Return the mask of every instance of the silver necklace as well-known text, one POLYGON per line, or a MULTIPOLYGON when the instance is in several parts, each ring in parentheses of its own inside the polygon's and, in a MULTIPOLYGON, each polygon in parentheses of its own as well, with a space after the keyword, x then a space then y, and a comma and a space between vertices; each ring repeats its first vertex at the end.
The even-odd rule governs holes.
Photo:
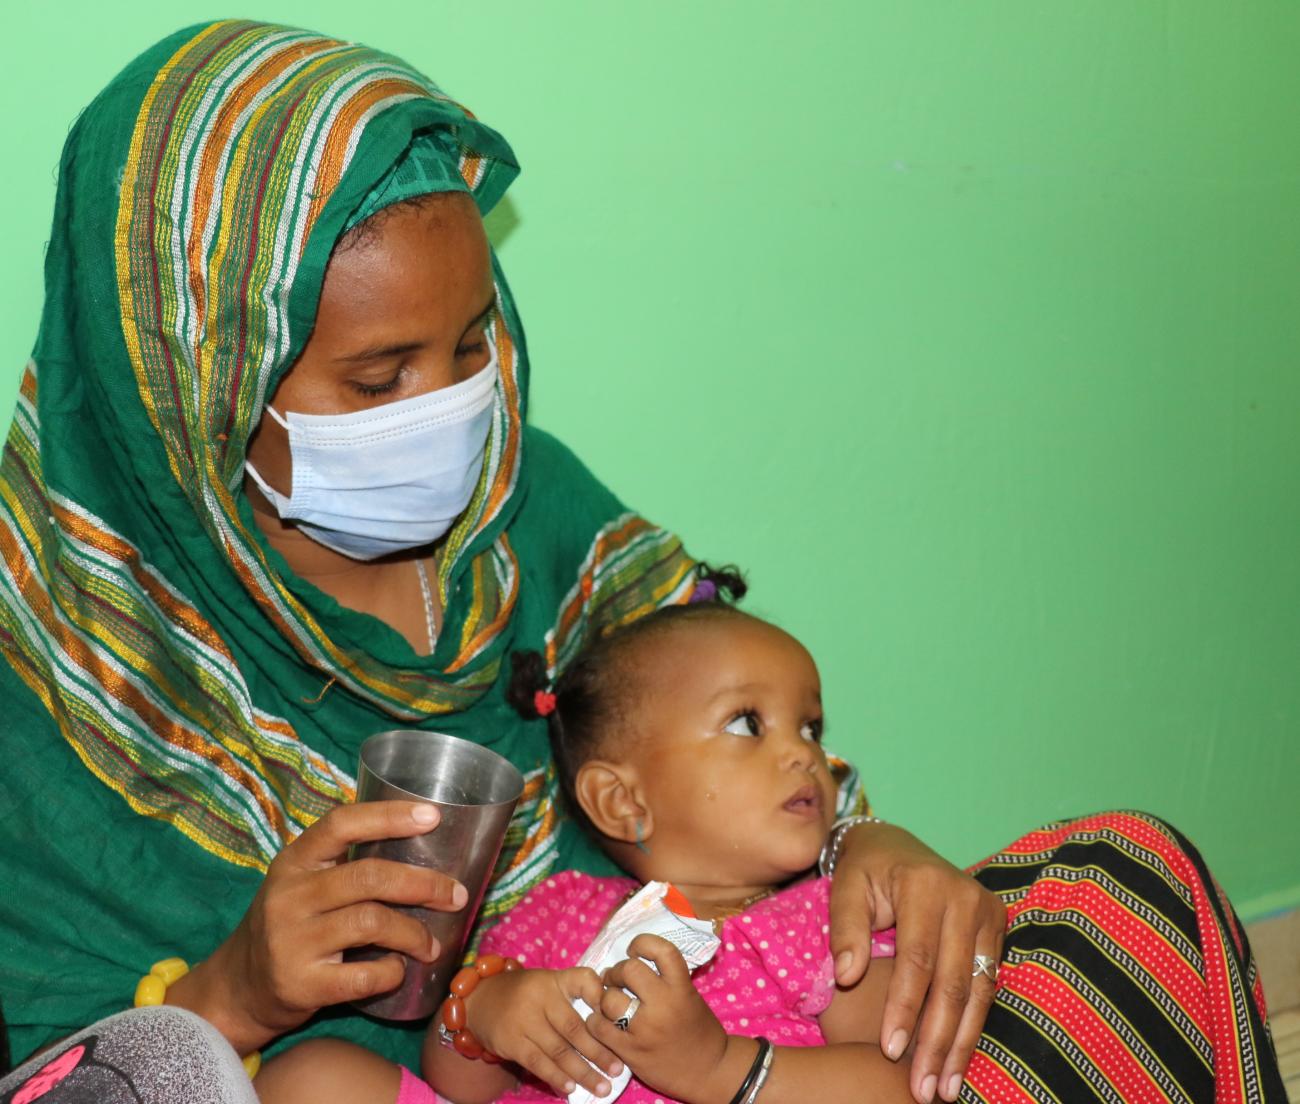
POLYGON ((436 639, 433 604, 429 583, 422 559, 416 558, 415 563, 418 574, 423 601, 429 652, 431 655, 435 649, 436 639))

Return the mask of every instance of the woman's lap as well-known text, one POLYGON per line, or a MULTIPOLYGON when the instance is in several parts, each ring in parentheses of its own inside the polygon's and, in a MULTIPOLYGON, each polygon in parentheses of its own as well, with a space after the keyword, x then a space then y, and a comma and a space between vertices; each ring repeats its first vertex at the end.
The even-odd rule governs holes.
POLYGON ((997 996, 962 1090, 961 1101, 1108 1100, 1123 1104, 1151 1101, 1286 1101, 1266 1023, 1262 989, 1240 923, 1192 845, 1164 821, 1141 813, 1107 813, 1055 824, 1028 834, 972 870, 985 886, 1001 895, 1008 908, 1008 929, 997 996))
MULTIPOLYGON (((1107 813, 1052 825, 1030 833, 973 869, 976 877, 1008 904, 1009 923, 996 998, 962 1090, 961 1101, 1106 1101, 1133 1104, 1149 1101, 1286 1101, 1266 1021, 1263 991, 1240 923, 1192 845, 1160 819, 1137 813, 1107 813)), ((149 1104, 251 1104, 256 1099, 235 1053, 207 1023, 177 1009, 141 1009, 111 1017, 66 1040, 0 1081, 0 1099, 7 1103, 28 1097, 52 1104, 112 1103, 141 1100, 149 1104)), ((426 1086, 407 1075, 402 1088, 413 1103, 426 1086)))

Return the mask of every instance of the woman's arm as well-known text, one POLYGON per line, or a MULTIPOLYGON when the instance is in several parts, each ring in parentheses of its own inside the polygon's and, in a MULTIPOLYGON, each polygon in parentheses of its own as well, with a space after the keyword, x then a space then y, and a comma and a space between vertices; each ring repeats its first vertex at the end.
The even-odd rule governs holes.
POLYGON ((902 829, 889 824, 865 824, 851 829, 843 841, 832 884, 830 941, 839 985, 852 986, 876 968, 870 957, 871 931, 897 927, 897 954, 877 1037, 886 1056, 898 1058, 914 1043, 911 1077, 914 1100, 926 1104, 937 1095, 952 1102, 981 1032, 995 991, 992 982, 972 983, 972 966, 976 953, 1000 958, 1007 913, 999 898, 902 829))

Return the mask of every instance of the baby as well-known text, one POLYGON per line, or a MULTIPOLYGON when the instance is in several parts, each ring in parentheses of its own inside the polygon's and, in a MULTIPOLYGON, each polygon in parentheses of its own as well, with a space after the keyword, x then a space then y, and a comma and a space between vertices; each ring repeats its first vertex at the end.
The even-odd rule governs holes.
POLYGON ((545 717, 568 810, 595 837, 627 876, 597 877, 569 870, 546 879, 483 938, 478 970, 446 1024, 437 1016, 423 1049, 423 1081, 345 1043, 310 1044, 337 1065, 332 1100, 344 1080, 358 1090, 355 1099, 415 1104, 445 1098, 458 1104, 554 1100, 581 1087, 602 1097, 625 1064, 633 1073, 622 1104, 744 1104, 819 1101, 908 1101, 908 1057, 892 1062, 875 1045, 892 965, 889 932, 873 943, 873 964, 861 983, 845 990, 835 986, 828 940, 830 883, 815 872, 834 820, 837 791, 821 743, 825 723, 817 668, 807 650, 790 635, 721 599, 744 593, 738 576, 717 572, 703 589, 710 599, 663 609, 592 643, 550 688, 540 655, 516 656, 510 700, 525 715, 545 717), (626 959, 601 976, 575 964, 610 915, 644 882, 671 882, 678 908, 712 922, 722 944, 715 958, 691 974, 677 948, 659 936, 638 935, 626 959), (575 997, 597 1010, 584 1021, 572 1008, 575 997), (452 1047, 448 1025, 461 1032, 452 1047))

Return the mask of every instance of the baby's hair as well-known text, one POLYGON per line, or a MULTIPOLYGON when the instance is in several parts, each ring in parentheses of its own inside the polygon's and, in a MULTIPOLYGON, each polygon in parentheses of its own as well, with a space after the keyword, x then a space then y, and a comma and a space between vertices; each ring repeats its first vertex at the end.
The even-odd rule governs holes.
POLYGON ((606 735, 620 728, 635 681, 631 666, 620 661, 633 645, 651 635, 684 621, 725 616, 746 616, 732 606, 748 591, 742 575, 733 565, 715 569, 701 562, 696 568, 695 589, 689 602, 662 607, 628 624, 611 628, 588 643, 549 689, 545 657, 534 651, 513 653, 512 670, 506 693, 508 702, 525 718, 545 717, 558 778, 567 811, 586 831, 600 837, 576 798, 575 784, 578 770, 601 751, 606 735))

